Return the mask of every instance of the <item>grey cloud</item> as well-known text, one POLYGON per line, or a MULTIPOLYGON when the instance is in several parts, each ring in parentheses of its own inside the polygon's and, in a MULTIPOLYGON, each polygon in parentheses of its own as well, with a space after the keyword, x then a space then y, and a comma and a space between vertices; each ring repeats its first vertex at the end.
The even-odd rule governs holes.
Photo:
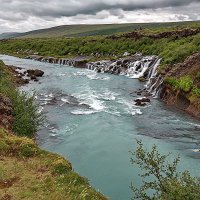
POLYGON ((0 32, 9 31, 25 31, 59 25, 66 24, 89 23, 111 23, 134 22, 142 22, 165 21, 197 20, 200 19, 199 9, 200 11, 200 0, 0 0, 0 32))
POLYGON ((190 4, 196 2, 200 2, 200 0, 108 0, 100 0, 102 1, 96 0, 56 0, 58 1, 50 0, 45 0, 41 1, 37 0, 0 0, 1 6, 0 10, 9 12, 10 10, 14 13, 21 13, 25 16, 29 16, 48 17, 57 18, 61 17, 66 16, 66 17, 73 16, 80 14, 95 14, 100 11, 105 10, 113 10, 120 9, 126 11, 132 11, 140 9, 153 9, 169 7, 176 7, 190 4))

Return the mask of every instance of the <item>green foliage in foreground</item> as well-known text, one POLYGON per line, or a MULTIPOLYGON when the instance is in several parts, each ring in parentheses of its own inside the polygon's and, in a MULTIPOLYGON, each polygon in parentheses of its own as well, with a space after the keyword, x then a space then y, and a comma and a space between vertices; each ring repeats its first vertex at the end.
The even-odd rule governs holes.
POLYGON ((136 188, 132 183, 131 188, 134 194, 133 199, 148 200, 200 200, 200 179, 193 178, 188 171, 182 172, 177 172, 177 166, 180 161, 179 157, 175 159, 172 163, 169 163, 168 160, 169 155, 161 155, 158 151, 156 145, 153 146, 151 151, 149 152, 144 148, 143 144, 139 141, 137 141, 138 145, 136 152, 132 153, 133 158, 132 156, 131 160, 132 164, 137 164, 144 173, 139 175, 143 179, 143 184, 140 188, 136 188))
POLYGON ((34 99, 34 95, 30 96, 24 92, 21 91, 16 88, 13 82, 14 82, 13 78, 9 71, 8 71, 3 63, 4 62, 0 62, 0 93, 1 93, 10 98, 12 103, 13 109, 13 111, 12 115, 14 116, 15 120, 13 126, 13 130, 16 134, 31 137, 33 137, 39 125, 43 122, 43 118, 41 114, 39 113, 38 112, 38 107, 35 103, 34 99))

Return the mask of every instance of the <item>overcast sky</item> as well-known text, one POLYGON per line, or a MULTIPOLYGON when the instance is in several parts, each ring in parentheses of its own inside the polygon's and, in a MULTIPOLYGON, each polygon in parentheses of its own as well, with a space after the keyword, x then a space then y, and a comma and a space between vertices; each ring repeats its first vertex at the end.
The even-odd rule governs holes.
POLYGON ((190 20, 200 20, 200 0, 0 0, 0 33, 5 32, 23 32, 38 29, 67 24, 79 24, 112 23, 124 23, 147 22, 185 21, 190 20))

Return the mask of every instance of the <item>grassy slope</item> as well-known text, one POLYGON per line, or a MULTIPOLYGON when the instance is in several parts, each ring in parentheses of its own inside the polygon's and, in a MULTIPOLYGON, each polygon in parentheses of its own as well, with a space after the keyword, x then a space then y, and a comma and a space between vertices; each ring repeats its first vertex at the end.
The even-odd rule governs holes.
MULTIPOLYGON (((33 200, 37 199, 46 200, 61 200, 65 199, 74 200, 74 199, 87 200, 87 199, 102 200, 106 199, 104 196, 94 190, 89 184, 87 179, 82 177, 73 171, 70 163, 61 156, 42 150, 38 147, 34 140, 24 137, 20 137, 20 135, 27 135, 25 130, 30 129, 28 124, 22 121, 23 126, 18 125, 14 136, 13 132, 7 130, 0 125, 0 199, 9 199, 22 200, 20 199, 33 200), (25 123, 27 126, 23 127, 25 123)), ((14 85, 12 84, 15 80, 2 62, 0 62, 0 94, 8 95, 8 88, 10 85, 10 90, 14 90, 14 85)), ((20 119, 29 120, 27 118, 23 118, 23 114, 28 113, 23 107, 23 102, 14 100, 15 96, 9 96, 14 104, 13 110, 15 114, 15 123, 20 119)), ((28 106, 29 111, 33 109, 28 106)), ((6 114, 5 112, 0 114, 6 114)))
POLYGON ((70 200, 81 199, 79 200, 86 199, 102 200, 107 199, 100 194, 96 192, 93 188, 91 188, 87 180, 76 173, 72 171, 70 163, 60 156, 55 154, 50 153, 39 149, 33 140, 24 137, 18 137, 5 130, 4 128, 0 127, 0 195, 0 199, 6 198, 18 200, 25 199, 30 200, 34 199, 49 200, 61 200, 65 199, 70 200))
POLYGON ((122 32, 132 31, 141 27, 143 28, 168 27, 172 27, 176 26, 180 24, 183 25, 188 24, 188 22, 184 22, 182 23, 137 23, 117 24, 109 24, 89 25, 66 25, 55 27, 33 31, 21 34, 20 38, 41 38, 62 37, 64 36, 69 37, 84 36, 103 35, 108 35, 117 33, 122 32))

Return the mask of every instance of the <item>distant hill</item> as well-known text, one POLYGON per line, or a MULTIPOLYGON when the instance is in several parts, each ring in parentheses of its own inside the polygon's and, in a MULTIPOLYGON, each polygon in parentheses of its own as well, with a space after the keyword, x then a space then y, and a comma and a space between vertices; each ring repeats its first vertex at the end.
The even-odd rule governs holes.
POLYGON ((89 25, 66 25, 54 27, 46 29, 42 29, 29 32, 23 34, 19 37, 26 38, 42 38, 61 37, 77 37, 84 36, 105 35, 109 35, 121 32, 134 31, 132 30, 143 28, 157 27, 168 26, 175 26, 179 23, 133 23, 131 24, 109 24, 89 25))
POLYGON ((137 29, 146 28, 153 28, 172 27, 181 25, 186 24, 192 22, 173 22, 171 23, 137 23, 117 24, 112 24, 80 25, 64 25, 45 29, 41 29, 23 33, 5 33, 0 35, 0 39, 7 38, 16 38, 14 37, 21 38, 42 38, 63 37, 74 37, 89 36, 106 35, 110 35, 123 32, 133 31, 137 29))
POLYGON ((14 38, 20 35, 20 33, 14 32, 8 32, 0 34, 0 39, 14 38))

